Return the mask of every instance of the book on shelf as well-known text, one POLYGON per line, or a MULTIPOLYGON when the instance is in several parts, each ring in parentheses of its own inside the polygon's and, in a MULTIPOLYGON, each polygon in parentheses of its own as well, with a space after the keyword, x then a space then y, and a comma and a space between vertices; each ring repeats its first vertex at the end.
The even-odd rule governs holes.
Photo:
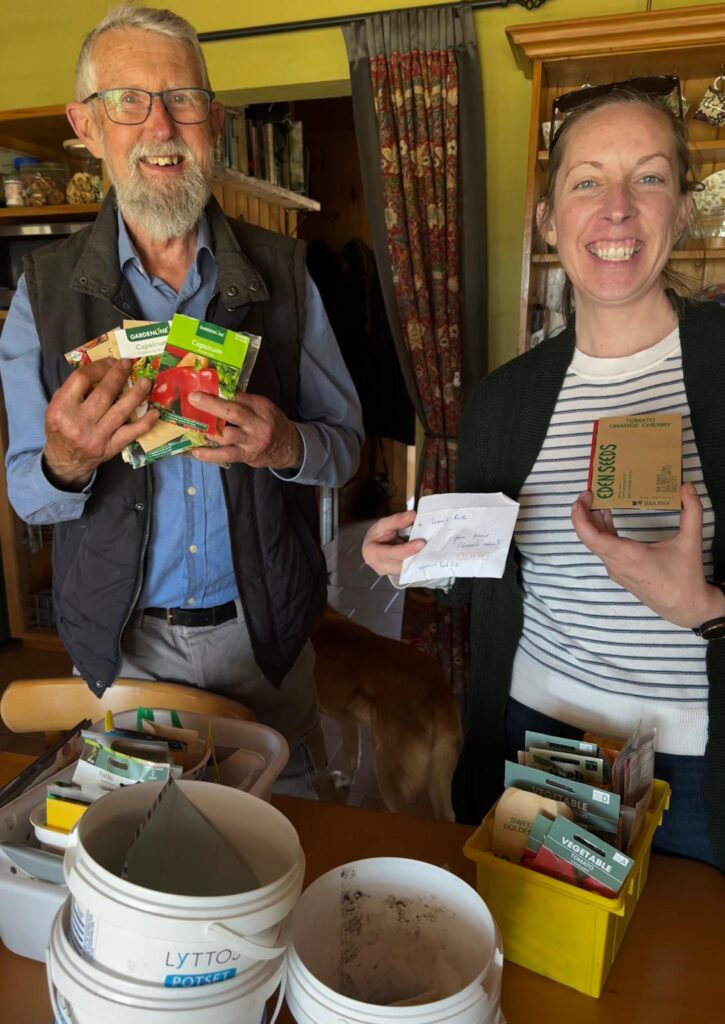
POLYGON ((222 131, 215 147, 215 160, 236 171, 271 183, 300 194, 306 194, 307 171, 302 121, 293 120, 290 104, 286 103, 254 104, 246 107, 227 107, 222 131))
POLYGON ((245 108, 226 108, 224 131, 224 161, 225 165, 244 174, 249 174, 249 161, 247 145, 247 134, 245 108))
POLYGON ((305 155, 303 142, 302 122, 294 121, 289 132, 287 149, 289 156, 289 183, 288 187, 291 191, 306 195, 305 155))
POLYGON ((272 184, 279 185, 279 179, 275 141, 275 124, 268 122, 262 125, 262 131, 264 158, 265 179, 272 184))

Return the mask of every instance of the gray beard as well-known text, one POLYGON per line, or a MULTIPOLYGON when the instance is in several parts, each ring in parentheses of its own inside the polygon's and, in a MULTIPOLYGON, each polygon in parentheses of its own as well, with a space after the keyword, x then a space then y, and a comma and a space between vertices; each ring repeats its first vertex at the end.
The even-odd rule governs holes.
POLYGON ((176 142, 171 147, 167 144, 138 144, 129 155, 130 174, 124 182, 119 182, 109 169, 109 176, 114 189, 119 210, 125 221, 137 225, 154 240, 163 242, 186 235, 196 227, 211 194, 211 158, 205 165, 199 162, 184 143, 176 142), (180 154, 185 160, 182 174, 166 181, 150 182, 144 178, 137 163, 140 156, 165 155, 180 154))

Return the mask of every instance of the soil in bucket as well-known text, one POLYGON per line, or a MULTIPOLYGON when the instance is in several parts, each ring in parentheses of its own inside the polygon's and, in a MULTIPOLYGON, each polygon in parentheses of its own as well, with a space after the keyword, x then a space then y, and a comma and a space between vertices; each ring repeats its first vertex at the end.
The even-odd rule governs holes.
POLYGON ((293 916, 291 945, 288 954, 287 1000, 297 1024, 391 1024, 396 1021, 417 1024, 500 1024, 499 997, 503 957, 498 932, 488 909, 474 889, 449 872, 422 862, 393 858, 373 858, 342 866, 316 880, 304 893, 293 916))

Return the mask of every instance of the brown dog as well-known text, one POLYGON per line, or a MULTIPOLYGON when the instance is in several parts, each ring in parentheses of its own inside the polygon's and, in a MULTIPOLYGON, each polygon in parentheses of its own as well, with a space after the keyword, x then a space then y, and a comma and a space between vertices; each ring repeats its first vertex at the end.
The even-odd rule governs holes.
POLYGON ((454 820, 449 789, 461 746, 461 725, 457 702, 447 683, 442 668, 434 658, 405 643, 378 635, 328 607, 319 618, 311 638, 317 657, 315 674, 320 708, 339 722, 342 728, 343 769, 329 776, 335 786, 349 786, 360 764, 360 725, 371 729, 374 768, 380 793, 387 807, 392 811, 432 816, 445 820, 454 820))

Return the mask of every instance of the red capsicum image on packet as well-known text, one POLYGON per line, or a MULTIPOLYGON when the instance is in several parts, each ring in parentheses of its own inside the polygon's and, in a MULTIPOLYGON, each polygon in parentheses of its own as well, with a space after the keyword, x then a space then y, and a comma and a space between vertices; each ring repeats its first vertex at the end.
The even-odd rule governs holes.
POLYGON ((192 405, 189 396, 194 393, 205 393, 232 401, 237 391, 246 390, 261 340, 259 336, 232 331, 203 321, 177 314, 172 319, 165 347, 153 387, 149 397, 149 404, 159 410, 161 420, 178 425, 185 435, 198 434, 206 435, 203 444, 213 444, 224 428, 225 421, 192 405))

